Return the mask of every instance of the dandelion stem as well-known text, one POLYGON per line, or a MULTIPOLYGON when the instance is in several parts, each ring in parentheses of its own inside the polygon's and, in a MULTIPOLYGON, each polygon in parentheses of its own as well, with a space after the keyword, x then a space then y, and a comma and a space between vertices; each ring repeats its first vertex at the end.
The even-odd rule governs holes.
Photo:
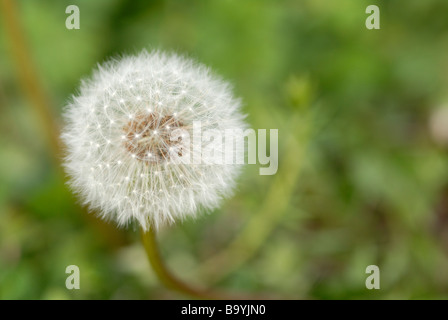
POLYGON ((157 243, 155 231, 151 228, 146 232, 142 230, 141 235, 143 244, 149 260, 150 264, 160 281, 167 287, 171 289, 190 296, 201 299, 216 299, 210 292, 200 289, 193 287, 174 276, 167 268, 165 264, 162 259, 157 243))
POLYGON ((171 273, 164 262, 157 244, 156 235, 154 229, 150 229, 147 231, 141 230, 141 237, 147 255, 152 268, 163 285, 170 289, 198 299, 210 299, 217 300, 221 299, 232 300, 242 300, 269 299, 273 299, 273 295, 261 295, 231 294, 223 292, 199 288, 186 283, 179 279, 171 273))

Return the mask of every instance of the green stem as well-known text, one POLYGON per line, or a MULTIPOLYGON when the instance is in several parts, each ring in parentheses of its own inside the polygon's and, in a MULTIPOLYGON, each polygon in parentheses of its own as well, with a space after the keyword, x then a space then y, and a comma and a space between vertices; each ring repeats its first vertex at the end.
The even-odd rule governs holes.
POLYGON ((154 230, 150 228, 148 231, 141 231, 141 236, 143 244, 151 266, 159 279, 165 286, 171 289, 176 291, 196 298, 203 299, 216 299, 216 296, 208 291, 193 287, 190 285, 180 280, 171 273, 167 268, 163 261, 157 244, 156 237, 154 230))
POLYGON ((159 250, 157 243, 155 231, 152 228, 147 231, 141 230, 141 238, 150 264, 161 283, 168 288, 183 294, 199 299, 210 299, 217 300, 221 299, 232 300, 248 300, 269 299, 280 298, 270 295, 260 295, 232 294, 216 291, 207 290, 193 286, 179 279, 171 273, 164 262, 159 250))

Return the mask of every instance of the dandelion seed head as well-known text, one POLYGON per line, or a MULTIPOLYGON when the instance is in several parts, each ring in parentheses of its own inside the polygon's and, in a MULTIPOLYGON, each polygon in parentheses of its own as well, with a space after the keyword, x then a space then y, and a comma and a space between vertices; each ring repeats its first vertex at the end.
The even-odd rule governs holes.
MULTIPOLYGON (((240 165, 175 163, 171 158, 173 154, 181 154, 185 135, 181 134, 177 140, 169 138, 174 130, 181 129, 192 135, 193 122, 201 122, 203 131, 210 129, 224 131, 229 128, 247 128, 240 110, 240 101, 234 98, 229 85, 213 74, 205 67, 181 56, 156 51, 149 53, 145 51, 140 54, 106 62, 96 70, 91 78, 82 82, 79 95, 72 98, 65 111, 65 126, 62 137, 66 145, 65 167, 70 177, 70 184, 87 206, 99 213, 104 219, 116 221, 122 227, 135 221, 146 231, 150 226, 157 227, 190 217, 196 217, 200 211, 209 211, 218 207, 224 197, 231 195, 241 169, 240 165)), ((201 150, 203 142, 190 139, 190 150, 201 150)), ((244 153, 244 147, 235 146, 235 154, 244 153)))

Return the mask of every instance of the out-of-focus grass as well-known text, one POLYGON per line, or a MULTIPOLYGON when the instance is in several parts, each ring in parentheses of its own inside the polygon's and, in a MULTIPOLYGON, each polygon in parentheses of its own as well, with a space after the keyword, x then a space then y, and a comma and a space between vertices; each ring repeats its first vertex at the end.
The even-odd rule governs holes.
MULTIPOLYGON (((447 103, 448 77, 448 3, 442 0, 376 1, 343 0, 223 1, 77 1, 81 14, 81 30, 67 30, 65 9, 71 1, 19 1, 18 8, 31 52, 46 90, 57 104, 53 113, 60 114, 64 103, 96 64, 110 56, 136 52, 142 48, 172 50, 196 58, 233 82, 236 93, 243 98, 248 119, 253 128, 279 128, 279 170, 287 170, 287 137, 304 125, 301 117, 294 128, 289 122, 304 111, 296 105, 306 106, 313 115, 307 124, 312 132, 303 156, 300 175, 293 185, 293 195, 267 239, 249 260, 218 284, 223 288, 251 292, 273 292, 291 297, 328 298, 448 298, 448 211, 446 186, 448 181, 447 150, 433 141, 428 128, 428 119, 435 108, 447 103), (366 6, 374 2, 381 7, 381 30, 369 31, 364 26, 366 6), (381 268, 381 290, 370 291, 365 288, 365 268, 373 263, 381 268)), ((161 288, 150 269, 135 230, 121 231, 116 236, 122 239, 111 244, 110 232, 98 232, 96 224, 85 218, 48 155, 41 127, 18 84, 17 71, 12 63, 3 25, 0 27, 0 298, 153 298, 180 297, 161 288), (81 290, 65 290, 65 266, 77 264, 81 270, 81 290)), ((245 170, 236 195, 221 208, 197 221, 191 221, 163 230, 161 245, 169 264, 179 275, 195 281, 206 281, 204 275, 189 272, 201 269, 201 263, 223 249, 261 211, 260 207, 276 178, 258 175, 258 166, 250 165, 245 170)), ((260 230, 252 230, 254 240, 260 230)))

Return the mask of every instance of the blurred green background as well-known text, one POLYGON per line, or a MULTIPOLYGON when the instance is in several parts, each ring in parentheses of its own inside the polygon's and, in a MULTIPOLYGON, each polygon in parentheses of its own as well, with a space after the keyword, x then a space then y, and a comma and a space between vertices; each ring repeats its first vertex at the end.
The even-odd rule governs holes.
MULTIPOLYGON (((247 165, 235 196, 225 202, 221 209, 163 230, 160 235, 160 244, 168 265, 181 278, 202 285, 242 293, 264 293, 278 297, 316 299, 385 299, 448 298, 448 111, 448 79, 448 2, 444 0, 338 0, 281 0, 149 1, 99 0, 91 1, 41 0, 37 1, 17 1, 18 17, 29 49, 28 53, 44 89, 53 104, 49 106, 59 124, 64 104, 99 61, 124 53, 135 53, 143 48, 173 50, 197 59, 234 84, 236 94, 242 97, 251 128, 279 128, 279 172, 273 176, 258 176, 259 165, 247 165), (381 30, 367 30, 365 8, 373 3, 381 9, 381 30), (378 265, 381 271, 381 290, 366 290, 367 265, 378 265), (67 30, 65 7, 77 4, 80 10, 80 30, 67 30)), ((138 228, 122 230, 99 221, 80 206, 65 184, 66 179, 51 153, 43 126, 23 88, 11 48, 15 40, 9 34, 2 13, 0 29, 0 299, 147 299, 186 298, 163 288, 151 270, 140 242, 138 228), (66 290, 67 265, 79 265, 81 274, 80 290, 66 290)))

